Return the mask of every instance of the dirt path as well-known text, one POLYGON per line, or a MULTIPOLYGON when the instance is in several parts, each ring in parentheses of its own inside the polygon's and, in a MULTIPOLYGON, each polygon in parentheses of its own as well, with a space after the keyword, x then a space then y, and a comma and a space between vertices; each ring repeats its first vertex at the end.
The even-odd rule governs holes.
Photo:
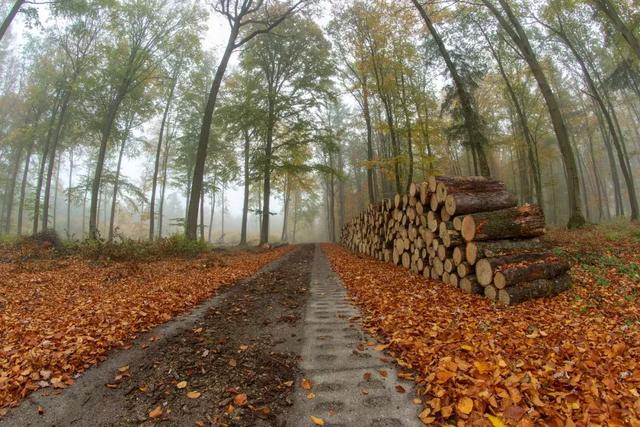
POLYGON ((311 382, 311 390, 297 388, 294 407, 288 416, 289 426, 311 426, 311 416, 322 419, 327 427, 393 427, 422 425, 418 419, 419 406, 412 402, 414 395, 412 382, 400 380, 398 370, 375 344, 375 339, 367 335, 351 320, 359 317, 360 313, 347 299, 347 293, 343 284, 331 269, 329 260, 317 245, 312 271, 310 289, 310 299, 305 311, 301 369, 303 377, 311 382))
POLYGON ((312 425, 311 415, 323 418, 328 426, 397 426, 418 424, 409 383, 401 384, 394 368, 360 331, 349 319, 359 314, 346 300, 344 287, 330 270, 328 261, 318 246, 304 245, 266 267, 253 278, 239 282, 185 316, 169 322, 140 337, 131 349, 115 352, 102 364, 89 370, 65 391, 42 391, 32 394, 0 421, 0 426, 118 426, 141 425, 198 426, 210 425, 294 427, 312 425), (308 390, 301 386, 303 377, 311 380, 312 389, 308 390))

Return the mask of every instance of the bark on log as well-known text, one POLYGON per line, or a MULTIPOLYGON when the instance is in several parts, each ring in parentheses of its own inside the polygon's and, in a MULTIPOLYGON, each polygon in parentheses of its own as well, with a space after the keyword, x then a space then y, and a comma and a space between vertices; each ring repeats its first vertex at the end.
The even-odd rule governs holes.
POLYGON ((534 253, 523 253, 494 258, 487 258, 479 260, 475 265, 477 278, 479 283, 484 286, 492 284, 494 278, 494 274, 497 268, 505 265, 519 263, 540 261, 550 256, 550 254, 546 252, 541 253, 538 252, 534 253))
POLYGON ((531 239, 519 240, 499 240, 493 241, 471 242, 466 243, 465 250, 465 256, 466 260, 470 265, 474 265, 479 258, 485 258, 496 257, 506 255, 515 251, 521 251, 531 249, 541 249, 543 246, 540 240, 536 238, 531 239))
POLYGON ((564 273, 552 279, 540 279, 528 282, 519 283, 518 285, 499 290, 498 295, 498 300, 500 304, 506 306, 520 303, 532 299, 536 298, 554 296, 564 291, 568 290, 571 286, 571 280, 568 273, 564 273))
POLYGON ((462 235, 465 241, 480 240, 491 240, 515 238, 524 238, 537 237, 543 235, 545 231, 545 222, 542 210, 538 205, 526 205, 524 206, 489 212, 472 214, 464 216, 462 223, 462 235))
POLYGON ((569 263, 565 260, 554 255, 549 254, 549 256, 538 261, 528 263, 526 262, 509 264, 501 266, 497 269, 494 278, 494 286, 499 289, 503 289, 524 282, 529 282, 540 279, 551 279, 560 275, 568 271, 570 267, 569 263))
POLYGON ((498 192, 462 192, 446 195, 444 207, 446 211, 450 216, 457 215, 462 215, 471 213, 492 211, 510 208, 517 205, 516 197, 511 193, 505 190, 498 192))

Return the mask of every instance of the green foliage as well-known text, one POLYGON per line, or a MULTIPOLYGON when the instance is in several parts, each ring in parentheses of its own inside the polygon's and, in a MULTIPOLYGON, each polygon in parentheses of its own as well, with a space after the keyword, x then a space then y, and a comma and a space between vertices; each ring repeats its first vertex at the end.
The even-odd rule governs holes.
POLYGON ((193 241, 180 234, 150 242, 124 238, 111 242, 100 239, 93 240, 89 239, 81 242, 68 242, 65 248, 66 255, 76 255, 95 260, 117 261, 138 260, 149 260, 170 257, 193 257, 210 250, 208 244, 198 241, 193 241))

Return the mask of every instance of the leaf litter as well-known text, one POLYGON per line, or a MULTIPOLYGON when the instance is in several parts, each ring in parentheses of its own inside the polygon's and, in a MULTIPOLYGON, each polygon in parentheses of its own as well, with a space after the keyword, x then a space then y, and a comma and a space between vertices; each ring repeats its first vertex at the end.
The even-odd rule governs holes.
MULTIPOLYGON (((48 387, 59 389, 72 385, 76 376, 106 358, 108 351, 114 348, 127 348, 137 334, 167 321, 210 297, 220 288, 256 273, 259 268, 288 252, 292 247, 282 247, 270 251, 248 252, 211 253, 192 259, 169 259, 150 262, 118 262, 100 264, 75 257, 58 259, 13 260, 0 262, 0 409, 16 405, 32 391, 48 387)), ((128 373, 126 368, 120 375, 128 373)))
POLYGON ((560 296, 530 301, 510 308, 499 308, 487 300, 444 284, 407 273, 404 269, 354 254, 339 246, 327 244, 323 246, 335 270, 343 280, 353 301, 362 309, 364 326, 371 332, 387 339, 389 351, 401 365, 413 367, 424 407, 419 417, 424 424, 455 423, 459 426, 586 426, 591 425, 640 426, 640 303, 635 297, 640 291, 640 238, 607 238, 605 229, 595 227, 574 232, 554 231, 546 238, 557 254, 571 261, 573 288, 560 296))

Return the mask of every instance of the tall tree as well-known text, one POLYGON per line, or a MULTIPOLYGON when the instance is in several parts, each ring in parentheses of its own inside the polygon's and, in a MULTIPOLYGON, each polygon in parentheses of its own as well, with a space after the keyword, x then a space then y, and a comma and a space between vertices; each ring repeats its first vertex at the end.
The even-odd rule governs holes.
POLYGON ((586 222, 582 211, 581 196, 576 159, 558 100, 530 43, 528 36, 507 0, 498 0, 502 11, 490 0, 482 0, 483 4, 488 8, 498 21, 500 25, 510 37, 527 63, 538 84, 541 93, 546 102, 562 157, 566 172, 570 218, 568 222, 568 228, 582 227, 586 222))
POLYGON ((234 51, 243 46, 260 34, 266 34, 276 27, 307 1, 301 0, 269 9, 263 0, 216 0, 214 8, 216 12, 224 16, 227 20, 230 28, 230 32, 225 50, 218 66, 208 94, 198 142, 186 220, 186 234, 189 239, 196 240, 199 202, 201 196, 212 121, 218 95, 227 66, 234 51))
POLYGON ((412 0, 435 42, 441 55, 454 82, 457 94, 461 105, 464 122, 468 137, 468 141, 478 160, 480 172, 483 176, 490 176, 491 173, 486 155, 484 150, 488 143, 487 139, 482 130, 482 124, 476 108, 474 108, 474 102, 465 82, 445 45, 443 40, 425 8, 418 0, 412 0))

